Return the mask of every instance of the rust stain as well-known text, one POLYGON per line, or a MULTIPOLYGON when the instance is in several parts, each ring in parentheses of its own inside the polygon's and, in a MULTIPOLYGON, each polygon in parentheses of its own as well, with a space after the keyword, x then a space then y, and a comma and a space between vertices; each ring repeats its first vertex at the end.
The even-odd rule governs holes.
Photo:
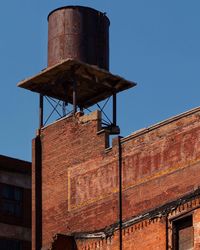
POLYGON ((69 6, 67 7, 59 8, 50 13, 48 19, 49 24, 48 33, 48 66, 54 65, 60 62, 61 60, 70 58, 82 61, 89 64, 96 65, 101 68, 108 70, 109 68, 109 27, 110 23, 109 20, 104 13, 98 11, 91 8, 84 7, 78 6, 69 6))

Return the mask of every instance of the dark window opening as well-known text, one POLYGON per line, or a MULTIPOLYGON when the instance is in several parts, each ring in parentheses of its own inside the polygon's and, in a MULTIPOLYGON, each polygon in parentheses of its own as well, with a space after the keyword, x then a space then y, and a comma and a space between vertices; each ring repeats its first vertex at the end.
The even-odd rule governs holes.
POLYGON ((3 250, 22 250, 22 242, 18 240, 8 239, 0 239, 0 249, 3 250))
POLYGON ((193 249, 194 241, 193 224, 192 219, 192 215, 185 217, 177 220, 173 222, 173 250, 191 250, 193 249))
POLYGON ((23 216, 22 215, 22 203, 23 193, 23 189, 18 187, 5 184, 0 184, 0 212, 5 215, 19 217, 23 216))

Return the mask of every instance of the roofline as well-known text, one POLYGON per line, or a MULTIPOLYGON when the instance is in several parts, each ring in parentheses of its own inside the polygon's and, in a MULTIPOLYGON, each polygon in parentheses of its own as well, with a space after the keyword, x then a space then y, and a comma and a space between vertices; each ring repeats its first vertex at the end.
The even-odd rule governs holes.
POLYGON ((0 155, 0 170, 10 171, 14 172, 19 173, 30 175, 31 175, 31 162, 23 160, 18 159, 11 157, 3 155, 0 155))
POLYGON ((138 137, 147 133, 154 130, 164 126, 181 119, 183 118, 199 112, 200 112, 200 107, 196 107, 180 114, 176 115, 164 120, 146 128, 140 129, 127 136, 122 138, 121 141, 121 143, 125 143, 125 142, 137 137, 138 137))

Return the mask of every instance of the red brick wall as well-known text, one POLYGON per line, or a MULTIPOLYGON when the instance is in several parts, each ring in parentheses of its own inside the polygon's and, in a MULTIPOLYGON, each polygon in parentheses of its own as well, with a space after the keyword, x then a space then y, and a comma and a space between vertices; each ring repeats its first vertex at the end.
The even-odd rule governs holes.
MULTIPOLYGON (((165 220, 157 218, 151 221, 145 221, 136 224, 123 230, 123 249, 128 250, 137 250, 141 249, 148 250, 154 249, 157 250, 166 249, 166 227, 165 220)), ((94 250, 98 249, 107 250, 119 250, 119 235, 117 230, 113 236, 103 240, 99 239, 77 240, 77 246, 78 250, 89 250, 87 249, 94 250)))
MULTIPOLYGON (((157 215, 154 210, 154 216, 147 219, 144 219, 139 222, 136 222, 122 230, 122 235, 123 249, 130 250, 147 249, 173 249, 172 243, 173 239, 174 230, 174 226, 181 222, 182 227, 178 229, 184 228, 186 229, 184 233, 186 233, 187 238, 183 238, 184 243, 188 245, 187 239, 191 238, 194 242, 194 248, 195 250, 199 249, 199 210, 200 198, 196 196, 185 202, 180 205, 173 206, 167 213, 165 209, 162 209, 157 215), (193 227, 187 228, 183 226, 183 219, 186 223, 185 226, 189 226, 185 219, 191 217, 193 222, 193 227)), ((80 250, 95 250, 99 249, 106 250, 119 250, 119 230, 113 232, 111 235, 104 238, 94 238, 95 234, 83 234, 81 238, 77 234, 75 238, 69 236, 61 235, 56 235, 53 240, 53 243, 49 249, 55 250, 72 249, 76 246, 75 249, 80 250)))
POLYGON ((151 224, 140 223, 141 226, 132 233, 131 228, 127 229, 124 238, 123 244, 123 248, 127 250, 137 250, 142 249, 149 250, 153 249, 157 250, 166 249, 166 224, 164 219, 160 219, 154 219, 156 220, 150 223, 151 224))
MULTIPOLYGON (((61 120, 43 129, 41 133, 42 149, 42 195, 43 201, 42 205, 43 213, 42 219, 43 229, 43 246, 49 245, 53 235, 57 233, 66 233, 78 231, 91 231, 103 228, 118 221, 118 148, 116 143, 110 150, 104 150, 107 139, 105 133, 97 134, 99 126, 98 117, 93 114, 88 120, 84 116, 85 121, 72 117, 61 120)), ((200 135, 200 111, 196 110, 177 118, 139 132, 121 140, 122 144, 123 174, 123 218, 127 219, 166 203, 194 190, 199 185, 200 135)))
MULTIPOLYGON (((200 250, 200 225, 200 208, 199 210, 200 199, 196 198, 185 203, 179 206, 172 208, 164 216, 143 220, 128 227, 122 230, 123 238, 123 249, 128 250, 135 250, 142 249, 146 250, 155 249, 161 250, 168 249, 173 249, 172 243, 173 239, 173 222, 176 221, 176 222, 188 217, 188 216, 192 216, 193 224, 192 228, 186 231, 186 236, 183 240, 187 240, 186 237, 192 238, 194 242, 194 250, 200 250)), ((119 231, 115 231, 113 235, 107 238, 101 239, 86 239, 77 239, 76 242, 78 250, 95 250, 99 249, 106 250, 119 250, 119 231)))
MULTIPOLYGON (((61 232, 83 231, 88 230, 88 223, 89 221, 91 231, 97 229, 97 224, 102 227, 117 220, 117 213, 116 194, 113 195, 112 202, 107 196, 113 193, 106 186, 104 189, 107 193, 98 201, 93 205, 96 195, 99 195, 104 184, 109 182, 106 178, 107 170, 101 171, 100 169, 98 174, 96 173, 97 169, 100 165, 107 165, 110 159, 106 159, 105 147, 107 140, 104 132, 97 135, 99 123, 97 113, 90 115, 90 121, 84 118, 83 122, 73 117, 62 120, 44 129, 41 134, 42 146, 42 196, 43 202, 42 206, 43 241, 43 245, 49 244, 49 242, 56 233, 61 232), (100 177, 103 182, 101 186, 95 186, 94 184, 96 174, 100 177), (107 218, 106 221, 102 221, 102 211, 107 218), (82 185, 85 180, 89 185, 85 185, 83 190, 82 185), (95 187, 90 190, 91 185, 95 187), (83 180, 80 176, 84 176, 83 180), (83 193, 83 198, 81 193, 83 193), (76 198, 74 199, 75 194, 76 198)), ((110 174, 114 172, 110 169, 110 174)))
POLYGON ((194 240, 194 250, 199 250, 200 248, 200 209, 196 209, 194 212, 193 216, 193 220, 194 234, 195 235, 194 240))
POLYGON ((123 167, 124 171, 124 208, 128 217, 132 216, 175 199, 182 196, 187 193, 191 192, 199 186, 200 150, 200 123, 199 112, 182 118, 160 127, 156 127, 148 132, 143 134, 134 136, 129 140, 124 140, 123 149, 123 159, 124 163, 123 167))

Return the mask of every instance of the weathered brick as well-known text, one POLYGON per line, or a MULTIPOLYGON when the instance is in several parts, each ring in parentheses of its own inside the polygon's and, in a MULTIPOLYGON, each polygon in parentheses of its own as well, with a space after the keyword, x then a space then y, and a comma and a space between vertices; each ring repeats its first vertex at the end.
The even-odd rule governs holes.
MULTIPOLYGON (((54 235, 58 233, 68 234, 73 232, 96 231, 117 222, 119 215, 118 208, 119 204, 118 199, 119 184, 118 167, 118 142, 114 143, 112 148, 105 150, 107 139, 107 133, 97 133, 99 128, 99 113, 91 117, 70 117, 56 122, 41 130, 42 154, 42 245, 47 247, 51 242, 54 235)), ((200 164, 200 111, 198 109, 140 131, 120 140, 122 145, 123 205, 123 221, 139 215, 183 196, 194 191, 199 186, 200 164)), ((151 249, 153 243, 157 246, 152 249, 165 249, 166 239, 165 223, 159 221, 137 232, 133 237, 124 241, 125 249, 151 249), (141 242, 140 238, 146 238, 141 242)), ((110 243, 102 241, 102 249, 118 249, 117 231, 110 243), (105 244, 110 246, 105 248, 105 244)), ((93 243, 92 249, 96 247, 99 243, 93 243)))

